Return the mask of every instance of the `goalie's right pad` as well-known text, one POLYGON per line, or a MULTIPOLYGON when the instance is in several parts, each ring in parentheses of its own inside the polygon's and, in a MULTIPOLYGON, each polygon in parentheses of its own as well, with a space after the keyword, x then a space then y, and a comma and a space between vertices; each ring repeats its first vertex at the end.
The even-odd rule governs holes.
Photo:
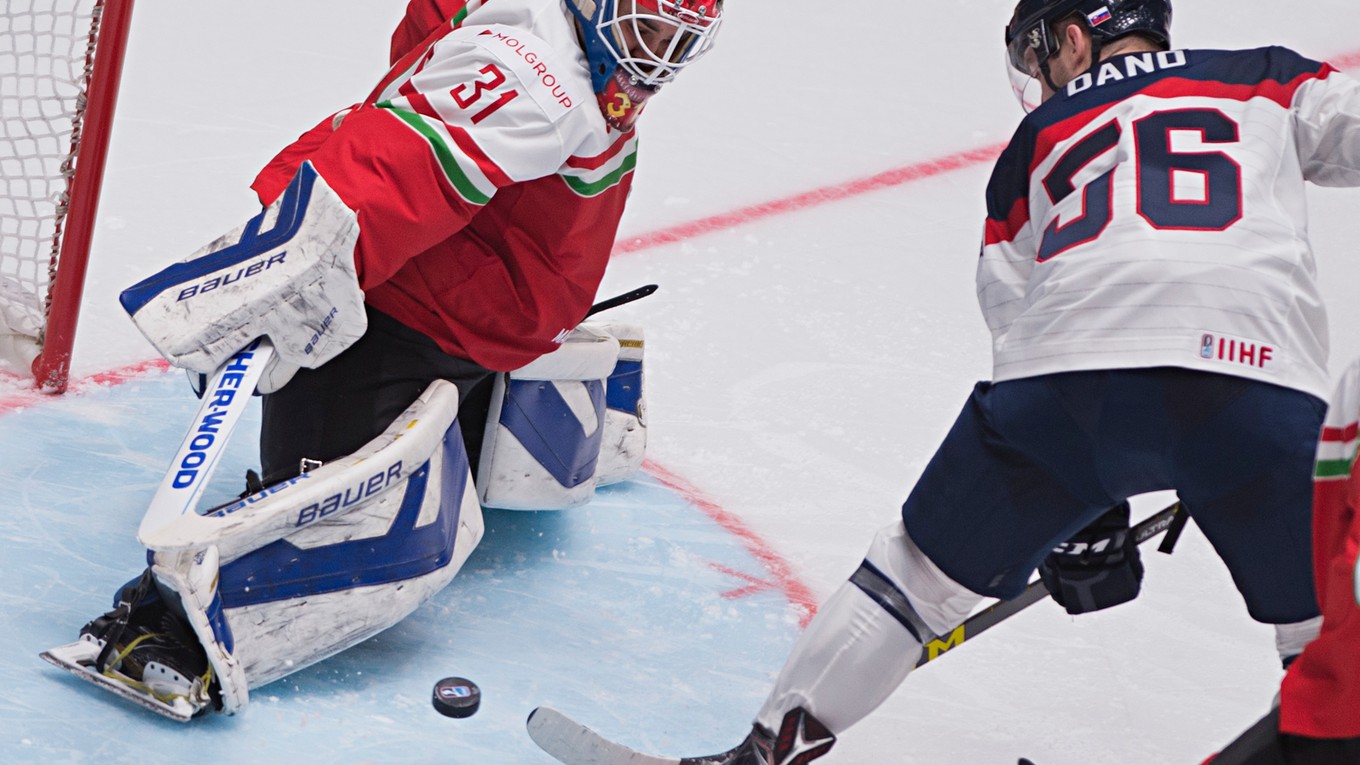
MULTIPOLYGON (((310 164, 305 162, 281 197, 254 218, 182 261, 125 290, 119 299, 139 329, 172 365, 209 375, 229 356, 263 335, 273 340, 281 368, 317 367, 334 357, 363 335, 367 322, 354 259, 358 230, 357 219, 310 164)), ((291 374, 268 373, 262 392, 279 388, 291 374)))
MULTIPOLYGON (((155 646, 129 630, 86 630, 79 641, 48 651, 43 657, 81 678, 175 719, 185 720, 212 707, 234 714, 246 708, 250 691, 345 649, 397 623, 447 585, 482 538, 483 523, 456 414, 459 396, 454 384, 438 379, 380 435, 355 453, 202 515, 188 514, 159 529, 151 543, 151 575, 159 603, 168 604, 182 630, 154 630, 155 646), (151 688, 143 662, 121 660, 146 655, 165 656, 187 657, 171 665, 182 670, 171 693, 151 688), (196 656, 212 668, 201 674, 196 656)), ((132 623, 138 623, 138 603, 130 603, 132 623)))
POLYGON ((445 588, 483 537, 483 522, 456 413, 459 393, 452 383, 437 379, 387 430, 353 455, 330 462, 284 485, 207 514, 223 531, 214 537, 222 553, 220 597, 243 675, 251 689, 283 677, 389 628, 445 588), (292 529, 275 540, 273 535, 282 529, 292 529))

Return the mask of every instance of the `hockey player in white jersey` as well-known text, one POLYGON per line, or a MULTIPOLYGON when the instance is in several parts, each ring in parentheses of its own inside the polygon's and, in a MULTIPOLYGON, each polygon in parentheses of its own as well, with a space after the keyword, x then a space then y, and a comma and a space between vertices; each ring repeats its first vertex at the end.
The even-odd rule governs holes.
MULTIPOLYGON (((993 171, 986 195, 988 213, 977 271, 978 299, 994 340, 994 378, 979 384, 903 506, 900 519, 877 534, 860 568, 822 607, 791 653, 744 744, 723 755, 691 760, 716 765, 801 765, 824 755, 842 732, 871 713, 909 675, 927 642, 956 628, 984 598, 1016 597, 1048 553, 1134 494, 1174 489, 1225 563, 1253 618, 1275 626, 1281 659, 1291 660, 1317 632, 1319 613, 1310 568, 1311 469, 1327 394, 1327 328, 1306 233, 1304 183, 1360 187, 1360 86, 1334 69, 1282 48, 1224 51, 1171 48, 1169 0, 1021 0, 1006 31, 1008 59, 1022 87, 1031 80, 1039 94, 993 171)), ((1136 595, 1139 569, 1126 541, 1094 556, 1071 590, 1093 594, 1093 607, 1136 595), (1089 586, 1096 580, 1123 584, 1109 593, 1089 586)), ((1067 588, 1059 562, 1056 591, 1067 588)))

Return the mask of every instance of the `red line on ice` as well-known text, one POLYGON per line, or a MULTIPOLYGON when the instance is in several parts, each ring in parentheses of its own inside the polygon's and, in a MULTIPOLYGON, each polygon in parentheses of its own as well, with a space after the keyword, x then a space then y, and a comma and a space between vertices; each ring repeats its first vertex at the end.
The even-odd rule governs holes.
POLYGON ((621 238, 612 250, 615 255, 631 253, 728 229, 774 216, 802 210, 962 169, 996 159, 1005 145, 995 145, 956 153, 890 170, 870 176, 827 186, 782 198, 764 202, 635 236, 621 238))
POLYGON ((746 586, 724 592, 721 596, 727 599, 737 599, 762 592, 779 589, 781 588, 778 582, 759 578, 716 562, 710 562, 709 567, 723 574, 747 583, 746 586))
MULTIPOLYGON (((81 394, 103 387, 109 387, 128 382, 153 372, 160 372, 170 368, 168 363, 161 358, 137 362, 98 372, 71 382, 67 389, 68 394, 81 394)), ((57 396, 40 392, 31 388, 0 397, 0 415, 10 412, 61 399, 57 396)), ((21 381, 31 386, 32 381, 7 373, 0 373, 0 380, 21 381)))
POLYGON ((651 459, 646 459, 642 468, 664 485, 679 494, 730 533, 742 540, 749 553, 759 560, 789 601, 803 611, 799 624, 805 627, 816 612, 816 601, 810 589, 798 579, 790 564, 769 544, 736 515, 726 510, 693 485, 651 459))

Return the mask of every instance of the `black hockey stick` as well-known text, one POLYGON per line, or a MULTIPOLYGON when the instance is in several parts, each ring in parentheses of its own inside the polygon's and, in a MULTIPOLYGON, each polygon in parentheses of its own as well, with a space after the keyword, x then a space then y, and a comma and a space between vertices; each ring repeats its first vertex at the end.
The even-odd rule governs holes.
POLYGON ((650 284, 635 289, 629 292, 599 302, 593 305, 583 319, 588 318, 600 312, 614 308, 650 295, 658 289, 658 285, 650 284))
MULTIPOLYGON (((921 667, 1019 612, 1047 597, 1049 593, 1041 581, 1035 580, 1016 598, 999 602, 971 616, 947 635, 933 637, 927 640, 916 666, 921 667)), ((1169 530, 1178 536, 1188 515, 1178 501, 1151 516, 1134 526, 1132 530, 1136 543, 1142 544, 1163 531, 1169 530)), ((1168 537, 1159 551, 1170 554, 1176 539, 1168 532, 1168 537)))

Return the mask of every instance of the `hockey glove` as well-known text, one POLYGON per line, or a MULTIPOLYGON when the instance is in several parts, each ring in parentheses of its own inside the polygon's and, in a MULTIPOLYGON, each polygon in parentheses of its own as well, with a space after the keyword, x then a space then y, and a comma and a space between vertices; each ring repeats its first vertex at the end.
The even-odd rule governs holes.
POLYGON ((1130 505, 1124 502, 1104 514, 1073 537, 1050 552, 1038 568, 1041 580, 1053 598, 1072 615, 1104 609, 1133 599, 1139 594, 1144 571, 1136 541, 1130 531, 1130 505))

